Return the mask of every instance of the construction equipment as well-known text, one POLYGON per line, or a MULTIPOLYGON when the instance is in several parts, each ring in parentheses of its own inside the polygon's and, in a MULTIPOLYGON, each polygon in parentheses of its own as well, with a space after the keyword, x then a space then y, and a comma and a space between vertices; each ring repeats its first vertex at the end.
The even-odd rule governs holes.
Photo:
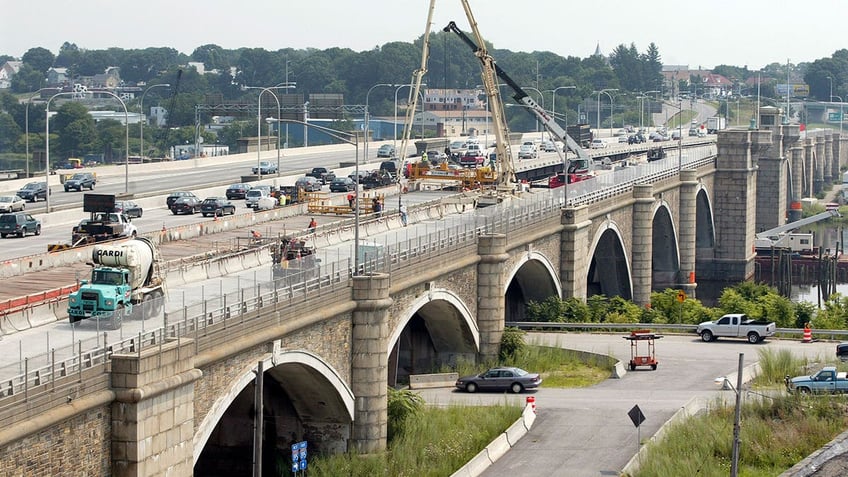
POLYGON ((473 33, 476 39, 476 43, 457 27, 455 22, 450 22, 443 30, 455 32, 472 50, 481 62, 481 78, 492 118, 496 142, 496 155, 495 168, 496 176, 495 189, 480 197, 478 204, 484 206, 499 202, 516 191, 516 178, 512 155, 509 142, 509 132, 497 82, 497 78, 501 73, 493 58, 486 49, 485 43, 467 0, 462 0, 462 4, 473 33))
POLYGON ((134 306, 140 306, 143 319, 160 314, 163 306, 165 279, 159 268, 160 258, 157 247, 148 239, 141 237, 115 245, 96 245, 92 252, 92 262, 93 268, 90 280, 83 280, 79 289, 68 296, 68 315, 71 323, 84 319, 107 319, 112 329, 120 328, 124 316, 132 315, 134 306))
POLYGON ((755 248, 758 254, 765 255, 769 255, 773 249, 787 249, 797 253, 809 253, 813 252, 813 233, 793 233, 791 232, 803 226, 811 224, 834 217, 840 217, 839 211, 834 209, 823 212, 804 219, 793 222, 768 230, 756 234, 755 243, 755 248))
MULTIPOLYGON (((513 89, 514 93, 512 97, 542 123, 552 136, 563 143, 565 147, 578 157, 574 160, 570 160, 567 168, 568 174, 581 175, 591 174, 593 167, 592 161, 580 145, 575 141, 559 126, 551 115, 533 100, 531 96, 518 85, 505 71, 500 68, 486 51, 484 42, 478 31, 469 6, 467 0, 462 2, 477 41, 477 44, 461 31, 453 21, 443 30, 455 32, 466 44, 470 46, 483 63, 483 83, 489 98, 497 138, 498 158, 509 158, 509 161, 498 161, 500 166, 504 168, 504 173, 509 175, 512 166, 511 155, 508 148, 508 133, 503 116, 503 107, 500 103, 498 90, 495 75, 502 80, 513 89), (507 147, 505 151, 499 150, 502 144, 507 147), (497 100, 497 105, 491 104, 492 99, 497 100), (499 120, 505 126, 497 127, 499 120)), ((512 177, 503 179, 505 181, 514 180, 514 169, 512 169, 512 177)))
POLYGON ((632 372, 639 366, 649 366, 653 370, 657 369, 658 363, 655 352, 655 340, 663 338, 663 336, 658 334, 652 333, 650 329, 633 330, 629 335, 622 338, 630 341, 631 349, 631 358, 629 362, 629 368, 632 372), (640 354, 639 347, 640 342, 646 343, 647 348, 644 352, 647 354, 640 354))
POLYGON ((307 246, 305 241, 297 238, 281 237, 271 245, 270 250, 272 258, 272 271, 276 288, 284 288, 294 284, 304 282, 317 277, 319 273, 321 260, 317 257, 314 247, 307 246))

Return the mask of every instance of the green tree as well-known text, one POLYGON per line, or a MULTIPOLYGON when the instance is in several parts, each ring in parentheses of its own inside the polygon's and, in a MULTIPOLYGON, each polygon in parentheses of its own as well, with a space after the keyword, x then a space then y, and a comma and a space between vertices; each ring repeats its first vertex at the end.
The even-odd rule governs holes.
POLYGON ((75 102, 66 102, 57 109, 57 114, 51 121, 51 132, 57 133, 56 149, 58 158, 64 158, 73 157, 84 154, 90 151, 97 137, 94 120, 84 106, 75 102))
POLYGON ((18 71, 12 78, 10 82, 10 88, 13 93, 22 93, 35 91, 42 87, 45 77, 43 73, 37 71, 31 66, 27 64, 23 64, 18 71))
POLYGON ((0 112, 0 152, 8 152, 14 149, 16 143, 21 135, 21 131, 19 127, 15 122, 10 114, 5 112, 0 112))
POLYGON ((22 57, 22 62, 32 67, 36 71, 44 75, 50 67, 52 67, 55 57, 52 52, 44 48, 36 47, 28 50, 22 57))

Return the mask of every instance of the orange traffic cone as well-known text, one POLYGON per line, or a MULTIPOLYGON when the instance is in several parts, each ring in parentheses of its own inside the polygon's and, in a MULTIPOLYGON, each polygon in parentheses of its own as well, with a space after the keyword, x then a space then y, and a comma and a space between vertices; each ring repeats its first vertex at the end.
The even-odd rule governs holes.
POLYGON ((810 343, 813 341, 812 338, 812 334, 811 330, 810 325, 809 323, 806 323, 803 332, 803 336, 802 343, 810 343))

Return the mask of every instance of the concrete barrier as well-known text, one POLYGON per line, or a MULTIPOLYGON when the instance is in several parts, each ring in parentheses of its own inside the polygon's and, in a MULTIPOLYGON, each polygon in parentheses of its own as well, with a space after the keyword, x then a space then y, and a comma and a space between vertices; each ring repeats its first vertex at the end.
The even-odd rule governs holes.
POLYGON ((28 323, 30 328, 32 328, 57 321, 59 317, 65 315, 65 310, 58 310, 58 304, 54 302, 45 305, 32 307, 28 309, 28 323))
POLYGON ((409 375, 410 384, 409 385, 410 389, 422 389, 448 387, 454 387, 456 382, 459 378, 458 373, 437 373, 433 374, 429 374, 409 375))
POLYGON ((525 426, 523 418, 512 424, 504 433, 508 442, 510 447, 515 446, 520 439, 526 435, 528 430, 525 426))
POLYGON ((511 447, 509 442, 505 433, 502 433, 490 443, 487 447, 489 459, 493 463, 505 454, 511 447))

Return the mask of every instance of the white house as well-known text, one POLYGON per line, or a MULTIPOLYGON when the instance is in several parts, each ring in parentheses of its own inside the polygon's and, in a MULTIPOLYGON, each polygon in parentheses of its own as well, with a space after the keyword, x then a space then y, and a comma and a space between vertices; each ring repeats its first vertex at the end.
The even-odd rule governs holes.
POLYGON ((6 89, 10 88, 11 84, 11 80, 14 76, 19 70, 23 63, 22 61, 14 61, 10 60, 5 62, 0 68, 0 89, 6 89))

